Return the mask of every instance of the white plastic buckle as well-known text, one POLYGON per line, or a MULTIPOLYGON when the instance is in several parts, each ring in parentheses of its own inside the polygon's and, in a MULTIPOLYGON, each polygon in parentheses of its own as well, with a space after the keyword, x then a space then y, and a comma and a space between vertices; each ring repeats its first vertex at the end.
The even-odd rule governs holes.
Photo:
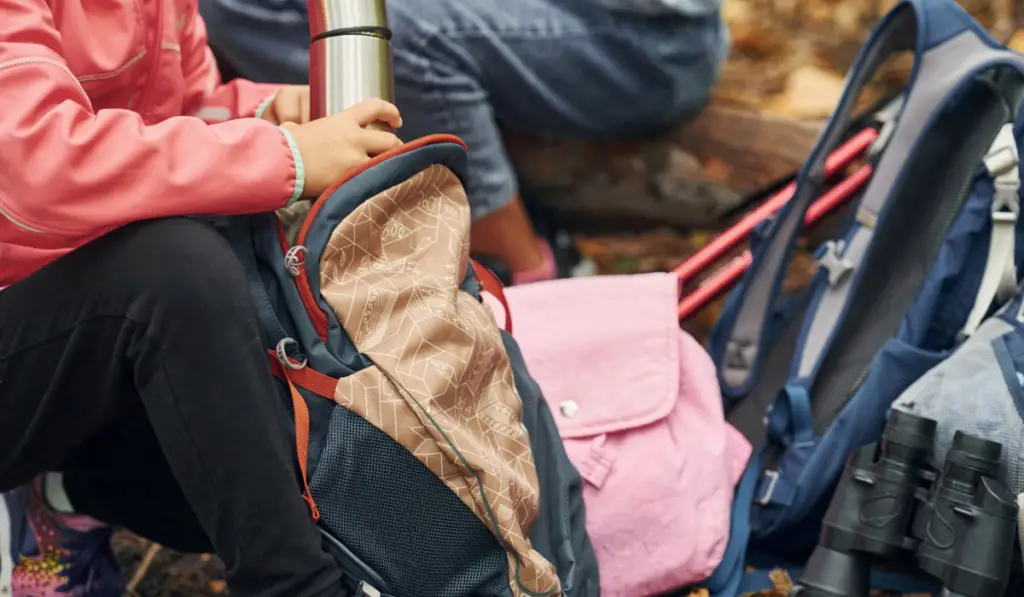
POLYGON ((823 251, 817 261, 820 266, 828 270, 828 283, 830 287, 834 287, 843 281, 849 273, 853 271, 854 267, 851 262, 841 257, 839 254, 845 250, 845 242, 841 240, 838 241, 830 240, 823 245, 823 251))
POLYGON ((779 478, 779 474, 778 471, 772 470, 766 470, 763 474, 769 478, 769 484, 763 496, 759 497, 757 501, 762 505, 769 505, 779 478))
POLYGON ((884 149, 890 140, 896 127, 896 123, 894 119, 891 119, 883 122, 882 126, 879 130, 879 134, 869 148, 869 155, 877 155, 884 149))
POLYGON ((873 156, 878 154, 886 147, 892 136, 895 130, 897 122, 897 116, 903 105, 903 96, 901 95, 876 113, 875 121, 881 125, 878 136, 869 148, 869 154, 873 156))
POLYGON ((995 177, 993 183, 994 184, 995 196, 992 205, 992 212, 994 216, 997 213, 1008 213, 1013 215, 1015 220, 1020 210, 1020 202, 1019 195, 1021 187, 1021 182, 1018 169, 1015 165, 1012 169, 995 177))
POLYGON ((1007 123, 1001 129, 984 159, 984 164, 993 181, 995 192, 995 196, 992 206, 993 218, 997 212, 1007 211, 1013 214, 1015 222, 1019 210, 1019 195, 1021 184, 1019 169, 1020 159, 1012 123, 1007 123))
POLYGON ((367 597, 381 597, 380 591, 375 588, 364 581, 361 581, 359 589, 360 595, 367 597))
POLYGON ((1016 140, 1013 133, 1013 123, 1006 123, 1000 130, 983 160, 984 165, 992 177, 998 179, 1004 175, 1013 173, 1019 184, 1019 176, 1016 175, 1019 164, 1019 155, 1016 140))

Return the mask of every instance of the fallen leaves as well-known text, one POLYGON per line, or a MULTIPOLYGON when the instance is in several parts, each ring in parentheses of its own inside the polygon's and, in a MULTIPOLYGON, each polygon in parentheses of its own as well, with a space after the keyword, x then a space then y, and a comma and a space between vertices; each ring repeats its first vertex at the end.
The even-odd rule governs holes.
POLYGON ((799 68, 790 73, 786 80, 785 87, 782 93, 769 100, 763 111, 774 115, 799 119, 823 119, 829 116, 841 97, 844 87, 844 78, 839 73, 812 65, 808 65, 799 68))
POLYGON ((1008 43, 1008 47, 1013 50, 1024 53, 1024 29, 1020 29, 1022 30, 1018 30, 1013 34, 1008 43))

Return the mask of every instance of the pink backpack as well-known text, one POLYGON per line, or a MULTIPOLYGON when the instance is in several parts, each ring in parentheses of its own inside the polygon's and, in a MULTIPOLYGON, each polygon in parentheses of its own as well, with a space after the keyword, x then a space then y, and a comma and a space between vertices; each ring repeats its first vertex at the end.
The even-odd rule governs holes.
MULTIPOLYGON (((509 288, 505 291, 515 322, 514 332, 529 370, 544 391, 569 455, 583 477, 588 530, 598 558, 603 597, 638 597, 661 593, 706 579, 720 563, 728 541, 733 490, 752 451, 748 441, 725 422, 714 366, 704 349, 677 325, 678 281, 671 273, 570 279, 509 288)), ((497 317, 504 318, 501 306, 492 303, 497 317)))

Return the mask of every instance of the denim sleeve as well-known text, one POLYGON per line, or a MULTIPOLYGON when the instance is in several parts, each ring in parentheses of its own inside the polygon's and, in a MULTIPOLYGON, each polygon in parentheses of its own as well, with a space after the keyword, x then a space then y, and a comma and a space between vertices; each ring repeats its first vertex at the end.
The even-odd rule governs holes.
POLYGON ((306 0, 199 0, 200 13, 207 24, 210 45, 242 77, 253 81, 292 84, 306 84, 308 80, 308 59, 309 29, 306 0))
POLYGON ((597 4, 602 5, 610 9, 643 14, 681 14, 691 17, 705 17, 717 13, 720 9, 723 0, 592 0, 597 4))

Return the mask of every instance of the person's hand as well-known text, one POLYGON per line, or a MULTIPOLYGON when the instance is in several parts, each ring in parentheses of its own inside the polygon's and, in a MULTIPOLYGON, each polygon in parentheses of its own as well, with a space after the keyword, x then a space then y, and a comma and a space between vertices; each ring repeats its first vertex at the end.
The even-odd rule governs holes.
POLYGON ((281 125, 291 132, 301 157, 305 174, 304 197, 316 197, 341 178, 350 170, 364 163, 374 156, 402 144, 397 136, 389 132, 364 128, 368 125, 381 122, 395 129, 401 127, 402 120, 397 108, 392 104, 380 99, 368 99, 337 114, 302 124, 287 122, 281 125))
POLYGON ((279 89, 271 103, 260 117, 265 120, 278 125, 286 123, 304 124, 310 121, 310 86, 298 85, 289 85, 279 89))

